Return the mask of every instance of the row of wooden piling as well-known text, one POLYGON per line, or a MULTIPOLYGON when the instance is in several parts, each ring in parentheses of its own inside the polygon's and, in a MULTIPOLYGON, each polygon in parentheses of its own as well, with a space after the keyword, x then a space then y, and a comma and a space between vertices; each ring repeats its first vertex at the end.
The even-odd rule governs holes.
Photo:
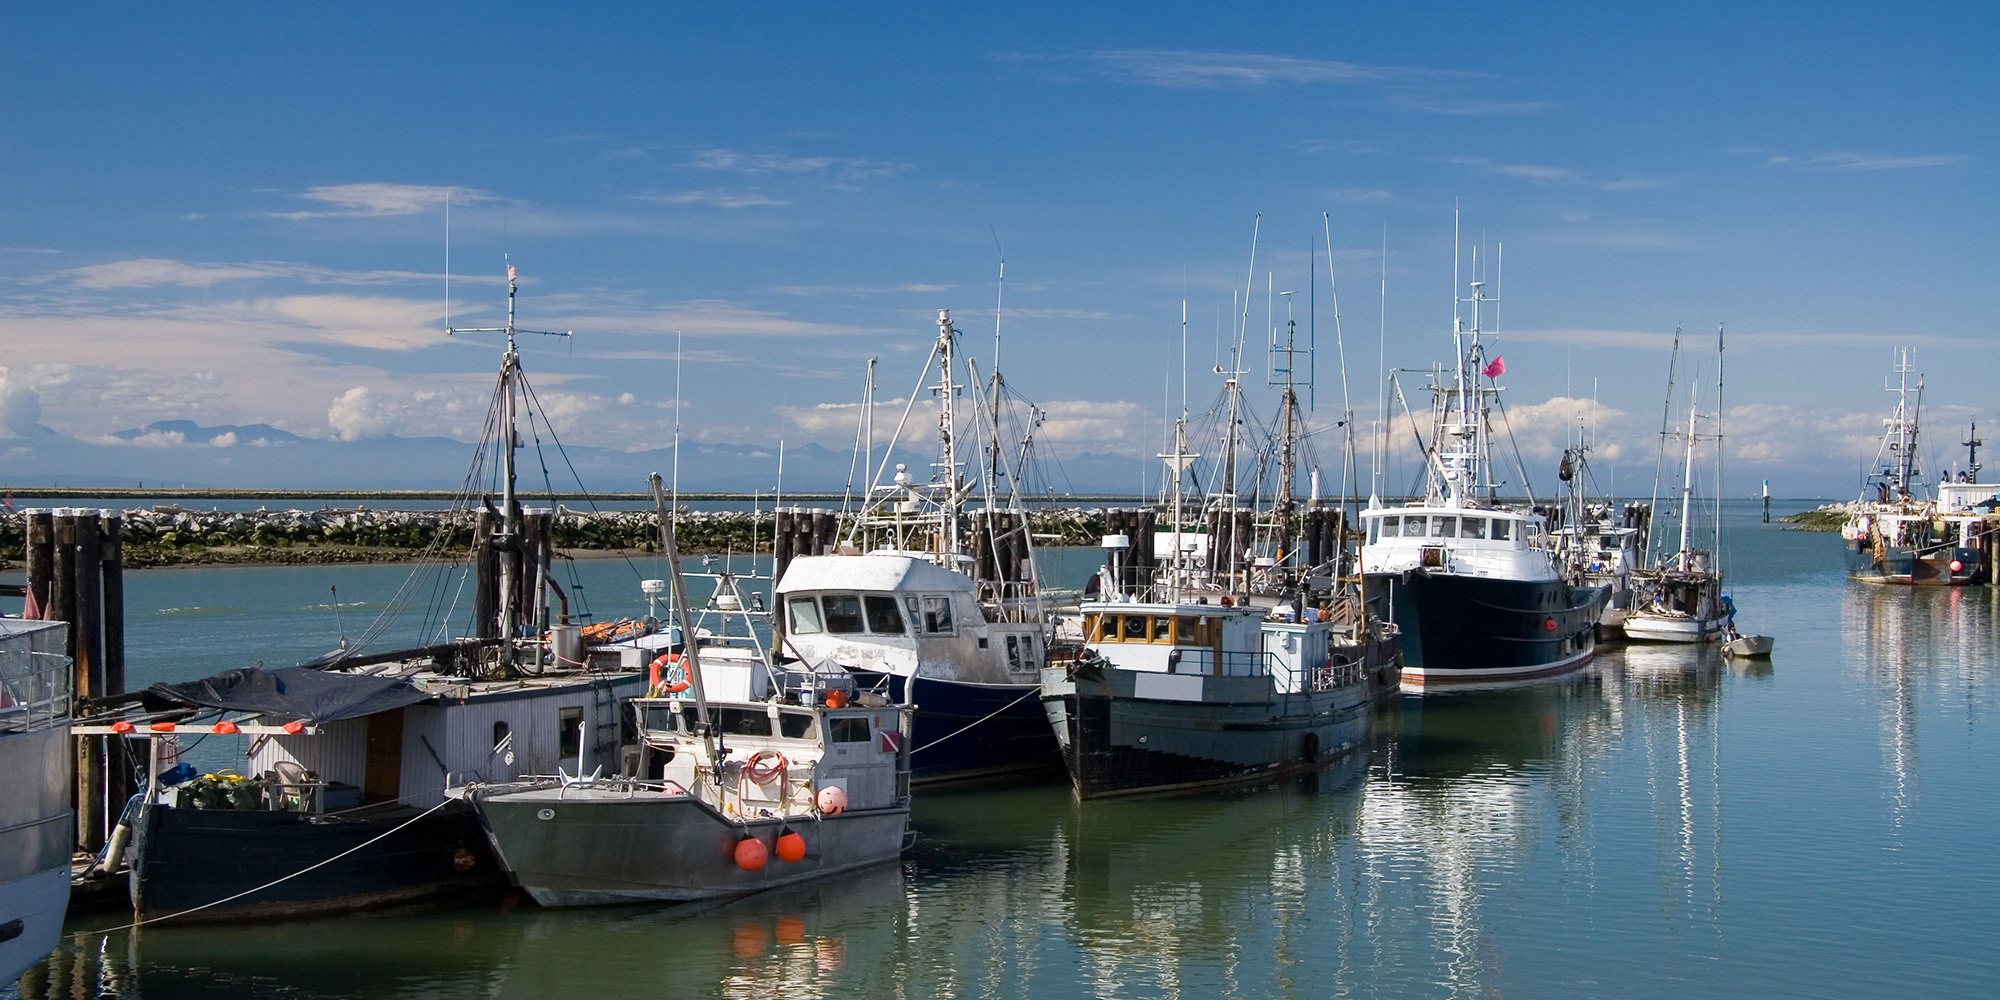
MULTIPOLYGON (((80 702, 125 693, 125 662, 122 518, 115 512, 69 508, 25 511, 25 587, 24 616, 68 623, 64 650, 73 662, 75 695, 80 702)), ((104 760, 104 741, 82 739, 76 743, 75 804, 79 846, 92 851, 101 846, 111 821, 134 788, 129 769, 104 760)))

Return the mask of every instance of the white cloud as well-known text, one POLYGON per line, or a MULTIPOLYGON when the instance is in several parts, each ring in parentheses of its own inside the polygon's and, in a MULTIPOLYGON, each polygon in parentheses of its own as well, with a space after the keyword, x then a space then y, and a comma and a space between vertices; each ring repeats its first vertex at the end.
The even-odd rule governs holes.
POLYGON ((17 438, 35 436, 45 432, 40 423, 42 409, 39 394, 34 388, 21 384, 8 367, 0 367, 0 438, 17 438))
POLYGON ((296 220, 336 217, 381 217, 409 215, 442 209, 447 199, 458 204, 495 200, 498 196, 473 189, 426 185, 374 182, 324 185, 312 187, 296 196, 304 200, 332 206, 328 209, 273 213, 274 217, 296 220))
POLYGON ((706 189, 663 193, 638 194, 633 197, 637 200, 669 205, 700 205, 724 209, 785 206, 791 202, 768 196, 758 191, 736 191, 724 189, 706 189))
POLYGON ((391 411, 390 403, 365 386, 356 386, 349 389, 334 400, 328 410, 327 422, 338 440, 355 441, 386 437, 395 429, 399 419, 391 411))
POLYGON ((801 177, 820 176, 849 184, 890 178, 914 169, 911 163, 828 156, 791 156, 778 153, 744 151, 709 147, 693 150, 689 165, 699 169, 750 175, 775 175, 801 177))

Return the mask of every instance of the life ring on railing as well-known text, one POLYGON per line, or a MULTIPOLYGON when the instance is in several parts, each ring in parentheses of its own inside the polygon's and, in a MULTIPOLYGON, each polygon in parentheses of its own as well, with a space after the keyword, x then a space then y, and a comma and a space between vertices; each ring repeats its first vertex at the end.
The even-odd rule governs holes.
POLYGON ((655 658, 649 665, 649 682, 648 697, 656 697, 686 691, 692 684, 685 659, 680 653, 666 652, 655 658))
POLYGON ((784 773, 789 763, 780 751, 773 749, 765 749, 757 752, 746 761, 744 767, 744 776, 758 785, 767 785, 784 773))

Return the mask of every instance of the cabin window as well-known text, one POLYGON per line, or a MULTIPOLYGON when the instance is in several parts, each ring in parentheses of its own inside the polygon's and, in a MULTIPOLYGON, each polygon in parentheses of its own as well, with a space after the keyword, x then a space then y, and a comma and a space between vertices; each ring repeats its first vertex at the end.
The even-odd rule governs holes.
POLYGON ((829 743, 866 743, 873 739, 868 717, 848 717, 828 718, 829 743))
POLYGON ((1127 615, 1122 618, 1121 639, 1142 641, 1146 639, 1146 618, 1142 615, 1127 615))
POLYGON ((1083 627, 1084 641, 1088 643, 1101 641, 1104 636, 1102 631, 1103 623, 1103 616, 1095 612, 1085 614, 1083 620, 1083 627))
POLYGON ((1399 537, 1401 517, 1390 515, 1379 519, 1381 537, 1388 538, 1399 537))
POLYGON ((584 720, 582 706, 562 707, 559 711, 558 733, 559 737, 559 757, 567 758, 580 756, 584 720))
POLYGON ((1019 646, 1019 637, 1009 634, 1006 638, 1006 654, 1010 670, 1017 671, 1022 670, 1021 654, 1019 646))
POLYGON ((493 734, 493 753, 500 753, 508 744, 511 731, 509 723, 505 721, 495 721, 492 728, 493 734))
POLYGON ((1367 535, 1366 538, 1367 544, 1373 544, 1379 540, 1380 532, 1381 518, 1369 520, 1365 522, 1367 535))
POLYGON ((935 634, 954 632, 949 596, 926 596, 922 597, 924 632, 935 634))
POLYGON ((780 735, 788 738, 801 739, 810 738, 814 716, 807 712, 784 711, 779 714, 780 735))
POLYGON ((1511 521, 1496 518, 1493 520, 1491 537, 1495 540, 1510 540, 1511 521))
POLYGON ((719 732, 729 735, 756 736, 771 736, 771 726, 768 714, 762 709, 751 710, 730 708, 717 708, 716 713, 717 728, 719 732))
POLYGON ((817 634, 823 630, 817 601, 811 597, 796 597, 788 600, 788 627, 791 634, 817 634))
POLYGON ((864 599, 869 631, 878 634, 900 635, 904 633, 903 620, 894 598, 882 595, 866 595, 864 599))
POLYGON ((1429 534, 1434 537, 1447 538, 1457 537, 1458 518, 1451 516, 1431 516, 1430 521, 1430 529, 1429 534))
POLYGON ((861 603, 857 595, 826 595, 822 597, 825 614, 825 625, 828 632, 836 634, 848 634, 859 633, 864 630, 861 603))
POLYGON ((1151 641, 1158 643, 1168 643, 1173 641, 1172 628, 1174 619, 1164 616, 1152 618, 1152 630, 1151 641))
POLYGON ((1486 518, 1467 517, 1462 519, 1462 536, 1471 539, 1483 539, 1487 537, 1487 530, 1488 522, 1486 518))

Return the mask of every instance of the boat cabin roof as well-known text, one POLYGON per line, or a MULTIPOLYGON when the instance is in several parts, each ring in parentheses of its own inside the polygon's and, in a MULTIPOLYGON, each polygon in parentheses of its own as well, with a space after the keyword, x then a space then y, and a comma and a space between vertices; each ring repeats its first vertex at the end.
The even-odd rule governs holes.
POLYGON ((959 591, 972 592, 974 585, 969 576, 938 565, 923 557, 906 553, 879 551, 855 555, 809 556, 795 558, 789 562, 775 589, 780 595, 808 591, 917 591, 932 592, 959 591))

